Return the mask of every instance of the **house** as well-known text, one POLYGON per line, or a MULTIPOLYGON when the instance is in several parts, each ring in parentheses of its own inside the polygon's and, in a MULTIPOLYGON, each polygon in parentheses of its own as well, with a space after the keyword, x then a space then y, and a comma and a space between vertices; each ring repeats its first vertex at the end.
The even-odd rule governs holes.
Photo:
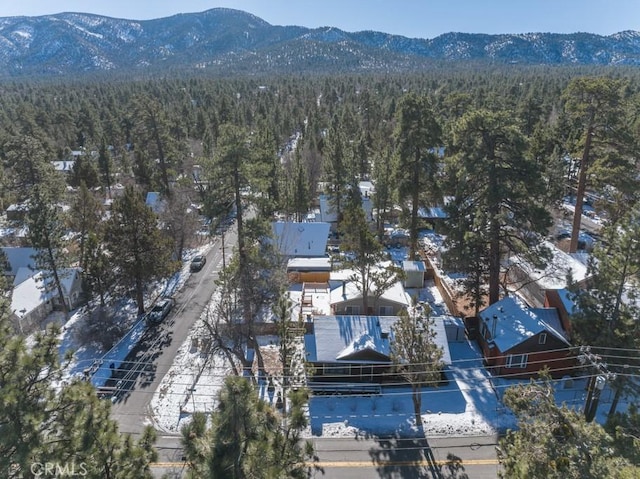
POLYGON ((331 315, 366 315, 397 316, 401 310, 408 308, 411 304, 411 299, 400 282, 396 282, 383 292, 380 296, 376 298, 375 284, 371 286, 367 303, 367 311, 364 311, 364 304, 362 292, 355 280, 353 271, 344 270, 333 274, 329 282, 331 315))
MULTIPOLYGON (((313 328, 304 336, 306 361, 312 366, 309 381, 310 388, 315 391, 320 386, 324 392, 332 389, 331 384, 340 383, 348 385, 352 383, 380 383, 399 380, 392 372, 391 351, 391 343, 393 339, 393 327, 397 320, 398 316, 378 316, 337 315, 333 316, 317 316, 313 318, 313 328)), ((447 365, 452 364, 443 322, 435 321, 435 341, 443 350, 443 363, 447 365)), ((354 390, 359 390, 360 386, 353 386, 354 390)), ((341 386, 339 390, 345 390, 341 386)))
POLYGON ((426 268, 424 261, 415 261, 403 260, 402 263, 402 267, 405 278, 404 283, 405 288, 422 288, 424 284, 424 280, 426 268))
POLYGON ((17 203, 9 205, 6 210, 6 216, 8 221, 24 221, 25 218, 29 210, 28 202, 24 202, 22 203, 17 203))
POLYGON ((544 306, 545 290, 564 289, 571 285, 581 289, 587 286, 589 279, 585 256, 580 253, 569 254, 564 252, 551 243, 545 241, 544 246, 550 249, 552 256, 547 266, 543 269, 537 268, 519 256, 512 256, 506 261, 507 279, 510 287, 515 290, 530 304, 537 307, 544 306), (568 275, 571 275, 572 285, 568 284, 568 275))
POLYGON ((446 197, 444 201, 444 205, 440 205, 420 206, 418 209, 418 217, 423 225, 426 225, 433 229, 434 229, 443 223, 449 216, 444 207, 451 201, 451 197, 446 197))
MULTIPOLYGON (((10 309, 11 313, 11 319, 17 331, 26 334, 39 327, 40 323, 53 311, 57 309, 62 309, 62 304, 52 278, 40 270, 35 272, 23 268, 18 271, 16 278, 20 282, 14 282, 14 287, 12 292, 10 309)), ((79 268, 70 268, 58 271, 63 292, 65 304, 69 310, 75 309, 83 301, 82 280, 79 268)))
POLYGON ((338 217, 336 209, 330 196, 322 194, 319 196, 320 214, 320 221, 322 222, 329 223, 334 228, 338 221, 338 217))
POLYGON ((328 257, 296 258, 289 259, 287 266, 287 272, 289 281, 293 283, 316 282, 328 282, 330 278, 330 273, 332 268, 331 263, 331 259, 328 257))
POLYGON ((485 361, 496 375, 532 376, 545 367, 549 368, 552 376, 556 377, 563 376, 575 366, 575 357, 571 349, 568 333, 564 328, 556 308, 530 308, 521 301, 511 297, 505 298, 489 306, 479 313, 479 333, 477 339, 482 349, 485 361))
POLYGON ((544 308, 554 308, 558 311, 558 315, 565 331, 568 337, 571 337, 572 330, 571 315, 575 313, 577 307, 574 300, 574 293, 573 293, 566 289, 561 289, 557 290, 546 290, 545 295, 544 308))
MULTIPOLYGON (((334 198, 330 195, 323 194, 319 195, 320 216, 319 214, 320 221, 330 223, 333 231, 335 229, 339 220, 334 198)), ((358 186, 360 192, 362 208, 365 214, 365 218, 369 223, 374 221, 373 209, 373 197, 375 190, 373 183, 369 181, 360 181, 358 186)))
POLYGON ((301 257, 310 258, 326 256, 326 249, 330 227, 329 223, 319 222, 273 222, 272 227, 273 239, 276 247, 283 256, 288 258, 301 257))
POLYGON ((59 160, 54 161, 50 161, 56 171, 63 173, 68 174, 72 172, 75 166, 75 161, 71 160, 59 160))
POLYGON ((166 207, 166 203, 161 197, 160 192, 148 192, 146 196, 145 203, 155 214, 161 214, 166 207))
MULTIPOLYGON (((34 275, 36 270, 36 263, 35 258, 37 254, 37 249, 30 247, 2 247, 1 249, 3 254, 4 262, 2 265, 2 273, 7 279, 7 283, 16 285, 15 280, 18 275, 18 272, 25 269, 31 271, 30 277, 34 275)), ((22 276, 26 273, 23 271, 22 276)))

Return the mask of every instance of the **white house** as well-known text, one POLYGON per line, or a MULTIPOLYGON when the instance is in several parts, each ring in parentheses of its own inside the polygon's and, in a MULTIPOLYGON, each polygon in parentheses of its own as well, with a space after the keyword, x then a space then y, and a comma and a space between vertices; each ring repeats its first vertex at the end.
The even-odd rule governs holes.
MULTIPOLYGON (((61 309, 62 306, 57 289, 52 278, 41 270, 34 272, 22 267, 17 274, 15 279, 20 281, 14 284, 10 305, 11 318, 17 330, 22 333, 27 333, 38 327, 42 320, 55 309, 61 309)), ((64 301, 68 309, 75 309, 82 301, 82 280, 79 268, 71 268, 58 271, 64 297, 64 301)))
POLYGON ((404 288, 401 282, 396 282, 387 289, 377 299, 375 286, 371 285, 367 302, 367 311, 364 311, 364 303, 361 289, 353 279, 354 272, 343 270, 332 274, 329 283, 331 313, 337 315, 369 315, 394 316, 411 305, 411 298, 404 288))
MULTIPOLYGON (((2 267, 2 272, 10 284, 16 285, 15 280, 18 275, 18 272, 22 269, 26 269, 31 271, 31 276, 35 273, 36 267, 35 258, 37 254, 37 249, 30 247, 2 247, 1 249, 4 254, 5 261, 2 267)), ((22 274, 24 280, 24 271, 22 274)))

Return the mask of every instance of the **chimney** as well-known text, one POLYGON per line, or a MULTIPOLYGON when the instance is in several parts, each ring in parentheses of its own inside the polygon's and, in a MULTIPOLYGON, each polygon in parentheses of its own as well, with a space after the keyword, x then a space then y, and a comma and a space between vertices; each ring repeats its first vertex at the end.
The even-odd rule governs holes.
POLYGON ((491 337, 492 341, 495 337, 496 329, 498 317, 497 315, 493 315, 493 320, 492 324, 491 337))

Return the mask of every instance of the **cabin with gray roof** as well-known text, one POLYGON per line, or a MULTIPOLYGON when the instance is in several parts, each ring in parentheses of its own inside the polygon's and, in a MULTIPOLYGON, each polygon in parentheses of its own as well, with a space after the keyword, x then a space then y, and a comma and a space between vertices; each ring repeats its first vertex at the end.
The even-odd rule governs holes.
MULTIPOLYGON (((393 326, 398 320, 398 316, 379 316, 338 315, 334 316, 315 316, 312 321, 312 325, 305 337, 305 349, 306 361, 312 366, 309 387, 313 390, 321 389, 328 392, 336 383, 367 383, 376 384, 399 380, 392 371, 391 350, 391 343, 393 339, 393 326)), ((443 363, 446 368, 451 362, 444 322, 436 319, 434 323, 435 341, 443 350, 443 363)))
POLYGON ((274 222, 272 225, 273 241, 280 254, 286 258, 304 258, 325 257, 330 227, 329 223, 319 222, 274 222))

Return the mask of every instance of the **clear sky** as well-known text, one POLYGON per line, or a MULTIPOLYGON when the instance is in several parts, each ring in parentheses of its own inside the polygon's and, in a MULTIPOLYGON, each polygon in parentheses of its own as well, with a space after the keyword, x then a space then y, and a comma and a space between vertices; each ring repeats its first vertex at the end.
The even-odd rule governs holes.
POLYGON ((226 7, 247 11, 274 25, 297 25, 309 27, 334 26, 347 31, 373 30, 413 37, 432 38, 446 32, 497 33, 551 32, 556 33, 587 32, 607 35, 625 30, 640 30, 640 0, 0 0, 0 17, 15 16, 34 16, 65 12, 95 13, 112 17, 140 20, 164 17, 179 13, 198 12, 217 7, 226 7))

